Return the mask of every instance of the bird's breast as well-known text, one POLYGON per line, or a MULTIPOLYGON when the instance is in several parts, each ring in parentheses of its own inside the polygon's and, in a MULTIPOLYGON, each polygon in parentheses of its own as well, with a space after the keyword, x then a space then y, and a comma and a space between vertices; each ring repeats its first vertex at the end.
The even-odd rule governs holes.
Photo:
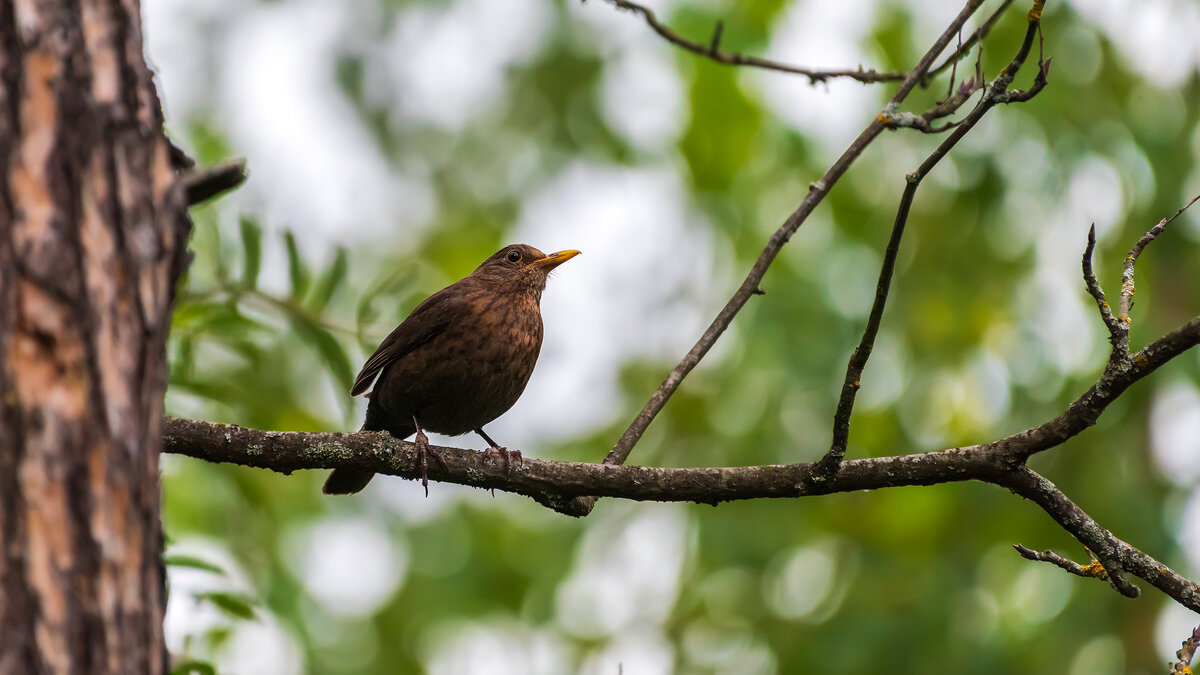
POLYGON ((537 299, 524 294, 493 294, 477 292, 468 294, 466 299, 471 305, 466 317, 392 366, 386 377, 394 387, 388 407, 406 410, 417 417, 424 427, 440 433, 459 434, 481 427, 507 411, 519 398, 530 378, 539 354, 543 336, 543 327, 537 299))

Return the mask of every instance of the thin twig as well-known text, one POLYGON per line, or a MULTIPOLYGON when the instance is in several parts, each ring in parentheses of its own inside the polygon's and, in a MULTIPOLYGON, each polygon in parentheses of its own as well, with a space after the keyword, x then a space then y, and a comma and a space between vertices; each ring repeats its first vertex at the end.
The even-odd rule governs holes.
POLYGON ((1176 652, 1176 656, 1177 660, 1171 664, 1171 675, 1191 675, 1192 671, 1190 667, 1193 658, 1197 649, 1200 644, 1200 626, 1196 626, 1189 638, 1182 642, 1181 649, 1176 652))
MULTIPOLYGON (((812 84, 843 77, 855 80, 865 84, 898 81, 905 79, 907 73, 857 69, 826 70, 810 69, 737 53, 723 53, 718 50, 723 30, 723 22, 718 22, 711 40, 707 47, 682 36, 659 21, 653 11, 644 6, 629 0, 606 0, 616 7, 640 15, 651 29, 672 44, 725 65, 753 67, 807 77, 812 84)), ((960 38, 957 49, 945 58, 941 64, 929 70, 919 83, 923 87, 967 56, 975 44, 981 43, 1014 0, 1005 0, 965 41, 960 38)))
POLYGON ((723 28, 722 23, 718 23, 713 37, 708 45, 687 39, 659 21, 651 9, 630 0, 606 0, 618 8, 639 14, 654 31, 669 42, 686 50, 725 65, 752 67, 804 76, 813 84, 836 78, 847 78, 863 83, 872 83, 900 81, 906 78, 906 73, 878 72, 874 70, 864 70, 860 67, 854 70, 825 70, 805 68, 767 59, 730 52, 722 52, 718 49, 723 28))
MULTIPOLYGON (((874 341, 881 323, 882 315, 888 295, 895 264, 911 204, 924 173, 917 169, 906 176, 907 183, 902 196, 881 267, 874 300, 862 338, 850 358, 835 415, 832 446, 830 450, 821 460, 817 478, 823 478, 833 473, 844 456, 849 434, 849 420, 856 394, 861 386, 861 376, 873 348, 874 341)), ((928 159, 922 166, 929 164, 928 159)))
POLYGON ((957 90, 934 106, 920 115, 904 112, 894 112, 886 109, 881 118, 889 129, 904 128, 913 128, 927 134, 938 134, 955 128, 961 125, 963 121, 948 123, 936 128, 932 125, 932 121, 954 114, 976 92, 982 88, 981 81, 975 78, 967 78, 957 90))
MULTIPOLYGON (((1107 548, 1111 551, 1107 560, 1101 556, 1097 562, 1081 568, 1091 576, 1107 578, 1099 574, 1102 569, 1107 576, 1110 570, 1123 570, 1146 581, 1185 607, 1200 612, 1200 586, 1171 569, 1155 558, 1119 539, 1098 524, 1047 481, 1029 470, 1015 474, 1008 473, 997 483, 1029 498, 1043 508, 1058 523, 1086 547, 1091 555, 1096 556, 1096 551, 1107 548), (1020 480, 1036 486, 1042 483, 1049 486, 1049 490, 1040 490, 1041 496, 1024 494, 1020 488, 1014 486, 1014 474, 1020 480)), ((1018 547, 1022 554, 1029 549, 1018 547)), ((1131 585, 1129 591, 1137 591, 1131 585)))
MULTIPOLYGON (((947 86, 947 91, 945 97, 947 100, 951 98, 954 93, 955 85, 957 78, 957 68, 958 58, 952 60, 951 74, 947 86)), ((958 44, 954 53, 956 55, 962 53, 962 36, 961 31, 958 34, 958 44)))
POLYGON ((1145 248, 1159 236, 1166 226, 1184 212, 1198 200, 1200 200, 1199 194, 1171 216, 1163 219, 1140 238, 1126 255, 1122 277, 1121 297, 1119 317, 1120 321, 1127 325, 1131 320, 1129 314, 1133 306, 1135 264, 1145 248))
POLYGON ((1140 590, 1128 580, 1122 561, 1122 551, 1129 546, 1118 539, 1109 531, 1101 526, 1051 482, 1027 467, 1022 466, 1003 473, 996 483, 1037 504, 1056 522, 1087 547, 1098 560, 1105 574, 1104 577, 1116 591, 1127 597, 1138 597, 1140 590))
POLYGON ((1094 222, 1089 229, 1086 248, 1082 257, 1082 268, 1085 285, 1088 291, 1096 301, 1100 315, 1110 334, 1109 340, 1115 350, 1121 342, 1122 328, 1106 300, 1105 295, 1094 273, 1092 259, 1096 241, 1096 232, 1094 222))
POLYGON ((950 55, 939 65, 931 70, 927 76, 926 83, 933 79, 968 55, 972 47, 977 43, 982 45, 982 41, 989 33, 1002 14, 1007 10, 1014 0, 1006 0, 969 36, 967 40, 961 43, 955 52, 950 55))
POLYGON ((724 21, 718 21, 715 26, 714 33, 710 41, 709 52, 710 56, 719 52, 719 48, 724 26, 724 21))
POLYGON ((1024 558, 1031 561, 1048 562, 1076 576, 1106 580, 1108 575, 1100 561, 1093 557, 1088 565, 1080 565, 1050 550, 1046 550, 1039 552, 1018 544, 1013 544, 1014 549, 1024 558))

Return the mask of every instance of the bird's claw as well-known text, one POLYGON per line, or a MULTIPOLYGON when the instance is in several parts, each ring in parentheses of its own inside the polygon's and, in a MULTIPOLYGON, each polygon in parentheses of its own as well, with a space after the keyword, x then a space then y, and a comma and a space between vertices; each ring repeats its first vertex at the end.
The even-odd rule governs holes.
POLYGON ((428 438, 423 431, 418 429, 414 442, 414 447, 418 461, 421 468, 421 481, 427 498, 429 493, 427 472, 428 464, 428 459, 431 457, 437 462, 443 471, 448 470, 447 464, 437 451, 433 450, 429 443, 428 438))
POLYGON ((519 465, 523 459, 521 452, 518 450, 509 450, 503 447, 493 446, 484 451, 485 455, 493 453, 499 454, 503 458, 506 475, 511 475, 513 470, 514 458, 517 465, 519 465))

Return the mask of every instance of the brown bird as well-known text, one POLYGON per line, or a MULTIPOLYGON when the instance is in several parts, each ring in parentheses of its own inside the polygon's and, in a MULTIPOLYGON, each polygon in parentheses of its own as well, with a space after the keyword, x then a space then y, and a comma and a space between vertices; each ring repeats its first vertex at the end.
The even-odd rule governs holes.
MULTIPOLYGON (((441 459, 430 450, 424 429, 452 436, 475 431, 510 465, 510 455, 484 432, 483 427, 511 408, 522 393, 534 369, 544 335, 539 302, 550 271, 581 252, 569 249, 548 255, 528 245, 508 245, 493 255, 466 277, 428 297, 383 342, 364 365, 351 390, 352 397, 363 393, 375 383, 371 391, 363 430, 386 430, 400 440, 416 433, 415 443, 424 474, 429 454, 441 463, 441 459)), ((325 494, 350 494, 362 490, 372 478, 373 472, 341 467, 332 471, 323 488, 325 494)))

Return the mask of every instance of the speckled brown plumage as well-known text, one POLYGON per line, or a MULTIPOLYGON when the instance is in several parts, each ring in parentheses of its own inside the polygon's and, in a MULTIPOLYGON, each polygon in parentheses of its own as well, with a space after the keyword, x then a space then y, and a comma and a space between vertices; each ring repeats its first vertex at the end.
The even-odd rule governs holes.
MULTIPOLYGON (((350 394, 360 395, 373 385, 363 430, 385 430, 400 439, 424 429, 453 436, 475 430, 496 448, 481 428, 507 411, 520 397, 534 369, 544 335, 539 302, 550 271, 579 252, 570 250, 547 255, 528 245, 509 245, 488 258, 470 275, 427 298, 385 339, 361 370, 350 394)), ((332 473, 323 488, 327 494, 347 494, 362 490, 372 477, 372 473, 339 468, 332 473)), ((419 447, 424 435, 418 433, 419 447)))

